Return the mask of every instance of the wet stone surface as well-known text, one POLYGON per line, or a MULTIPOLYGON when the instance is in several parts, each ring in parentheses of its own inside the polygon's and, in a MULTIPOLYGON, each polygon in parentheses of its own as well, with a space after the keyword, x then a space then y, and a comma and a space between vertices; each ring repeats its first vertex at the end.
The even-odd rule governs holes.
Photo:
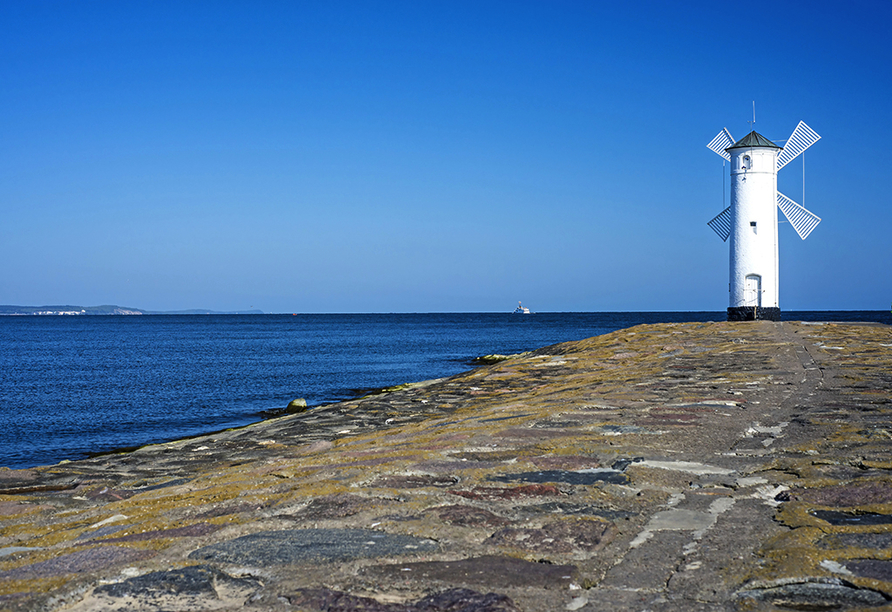
POLYGON ((375 480, 372 485, 378 487, 404 489, 430 487, 451 487, 458 483, 459 479, 453 476, 425 475, 390 475, 383 476, 375 480))
POLYGON ((892 525, 892 515, 883 514, 868 512, 847 512, 831 510, 816 510, 811 513, 819 519, 836 526, 867 526, 892 525))
POLYGON ((610 469, 595 469, 584 471, 550 470, 509 474, 491 477, 490 481, 501 482, 510 482, 557 483, 576 485, 591 485, 600 482, 623 485, 629 483, 629 477, 619 471, 610 469))
POLYGON ((366 568, 363 573, 372 578, 396 578, 405 580, 455 582, 492 587, 523 586, 546 588, 567 588, 578 575, 578 569, 572 565, 556 565, 531 562, 512 557, 502 556, 483 556, 453 561, 402 563, 366 568))
POLYGON ((541 470, 573 470, 592 469, 599 468, 600 464, 597 458, 586 456, 558 456, 542 456, 529 458, 531 463, 541 470))
POLYGON ((886 533, 855 533, 835 534, 823 537, 819 542, 820 548, 831 549, 854 548, 871 548, 881 550, 892 549, 892 532, 886 533))
POLYGON ((288 565, 318 561, 331 561, 413 554, 436 551, 440 546, 432 540, 363 529, 308 529, 261 532, 201 548, 188 555, 190 559, 259 566, 278 565, 288 565))
POLYGON ((217 585, 224 583, 235 585, 250 590, 257 589, 261 584, 255 579, 237 579, 213 567, 204 565, 197 565, 175 570, 153 572, 140 576, 127 579, 119 583, 99 586, 94 593, 118 598, 123 597, 156 597, 160 595, 196 595, 217 598, 217 585))
POLYGON ((493 593, 482 594, 468 589, 452 589, 426 597, 416 602, 407 604, 397 603, 382 603, 372 598, 354 596, 347 593, 324 589, 302 589, 286 597, 290 605, 309 612, 488 612, 520 612, 509 597, 493 593))
POLYGON ((744 600, 749 599, 770 604, 783 609, 804 610, 842 610, 858 607, 870 607, 883 606, 889 602, 888 598, 881 593, 869 589, 859 588, 841 582, 833 583, 809 582, 741 592, 739 597, 744 600))

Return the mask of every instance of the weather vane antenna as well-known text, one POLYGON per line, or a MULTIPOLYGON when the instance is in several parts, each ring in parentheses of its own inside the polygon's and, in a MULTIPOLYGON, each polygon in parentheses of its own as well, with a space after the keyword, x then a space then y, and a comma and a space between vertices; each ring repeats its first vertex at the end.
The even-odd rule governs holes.
POLYGON ((751 131, 754 130, 755 122, 756 124, 755 106, 755 102, 753 100, 752 105, 753 113, 753 117, 752 121, 748 121, 751 125, 751 131))

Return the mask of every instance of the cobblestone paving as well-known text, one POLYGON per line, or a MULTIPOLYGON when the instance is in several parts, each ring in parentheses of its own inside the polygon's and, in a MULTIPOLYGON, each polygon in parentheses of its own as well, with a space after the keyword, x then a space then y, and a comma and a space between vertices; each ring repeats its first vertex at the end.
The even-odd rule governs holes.
POLYGON ((888 326, 749 322, 641 326, 586 340, 548 347, 446 379, 416 384, 226 432, 80 461, 25 470, 0 470, 0 610, 256 610, 351 611, 734 610, 870 610, 892 608, 892 333, 888 326))

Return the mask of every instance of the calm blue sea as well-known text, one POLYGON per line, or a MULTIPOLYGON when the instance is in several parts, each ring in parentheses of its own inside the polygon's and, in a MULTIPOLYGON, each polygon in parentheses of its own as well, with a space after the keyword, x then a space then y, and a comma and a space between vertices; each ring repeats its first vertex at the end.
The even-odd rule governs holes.
MULTIPOLYGON (((452 375, 470 369, 473 357, 494 353, 517 353, 564 341, 581 339, 642 323, 725 320, 725 312, 649 313, 421 314, 306 315, 10 316, 0 318, 0 467, 21 468, 86 457, 89 453, 170 440, 256 422, 263 411, 285 407, 294 398, 303 397, 313 406, 350 398, 363 390, 452 375)), ((784 312, 786 320, 854 320, 892 323, 889 312, 784 312)))

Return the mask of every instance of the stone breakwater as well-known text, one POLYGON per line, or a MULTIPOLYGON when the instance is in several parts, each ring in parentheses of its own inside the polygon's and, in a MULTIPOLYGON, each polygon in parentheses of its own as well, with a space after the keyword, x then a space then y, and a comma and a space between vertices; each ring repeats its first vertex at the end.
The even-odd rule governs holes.
POLYGON ((265 610, 410 612, 582 610, 871 610, 892 606, 892 331, 888 326, 751 322, 650 325, 546 348, 456 375, 260 423, 254 426, 93 459, 25 470, 0 470, 0 610, 265 610))

